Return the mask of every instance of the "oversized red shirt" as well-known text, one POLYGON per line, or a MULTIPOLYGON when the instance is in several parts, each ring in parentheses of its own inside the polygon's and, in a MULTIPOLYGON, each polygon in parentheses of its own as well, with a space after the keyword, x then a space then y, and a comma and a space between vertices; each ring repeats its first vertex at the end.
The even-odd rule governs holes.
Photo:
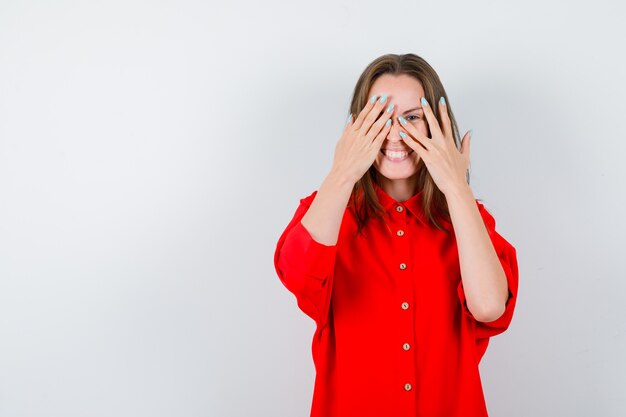
POLYGON ((315 321, 316 329, 311 345, 316 374, 310 417, 488 417, 479 371, 479 363, 487 348, 490 337, 504 332, 511 322, 517 297, 518 269, 515 248, 496 231, 494 218, 477 199, 476 203, 508 280, 509 296, 504 314, 496 320, 488 323, 477 321, 466 306, 455 235, 449 222, 442 222, 450 231, 449 235, 428 224, 420 205, 421 192, 404 202, 397 202, 375 183, 378 199, 389 214, 390 231, 382 221, 372 217, 363 230, 367 238, 355 236, 356 218, 352 208, 346 207, 337 243, 331 247, 315 241, 300 221, 318 192, 301 199, 293 217, 279 238, 274 257, 275 268, 282 283, 294 295, 301 310, 315 321))

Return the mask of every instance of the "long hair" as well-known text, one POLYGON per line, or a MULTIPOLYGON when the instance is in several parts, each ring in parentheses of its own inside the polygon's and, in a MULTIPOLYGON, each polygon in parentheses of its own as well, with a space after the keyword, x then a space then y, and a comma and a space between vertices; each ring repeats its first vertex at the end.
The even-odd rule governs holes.
MULTIPOLYGON (((460 136, 454 115, 444 88, 435 70, 422 58, 410 53, 401 55, 395 54, 387 54, 379 57, 370 63, 361 74, 356 84, 353 94, 350 107, 350 112, 355 118, 366 105, 372 85, 378 77, 384 74, 397 75, 407 74, 413 77, 419 81, 424 89, 425 97, 429 103, 437 103, 440 97, 444 97, 451 124, 456 147, 460 150, 460 136)), ((377 197, 373 183, 380 185, 378 178, 379 173, 373 164, 364 175, 356 182, 348 204, 354 208, 356 215, 358 227, 357 234, 361 233, 362 229, 372 216, 383 219, 387 221, 385 212, 377 197)), ((440 224, 440 218, 451 223, 447 202, 444 194, 438 189, 421 157, 418 163, 416 192, 423 191, 421 202, 424 213, 430 224, 443 231, 450 232, 447 228, 440 224)), ((440 125, 443 126, 439 110, 439 106, 433 105, 432 109, 440 125)), ((469 184, 469 171, 466 178, 469 184)))

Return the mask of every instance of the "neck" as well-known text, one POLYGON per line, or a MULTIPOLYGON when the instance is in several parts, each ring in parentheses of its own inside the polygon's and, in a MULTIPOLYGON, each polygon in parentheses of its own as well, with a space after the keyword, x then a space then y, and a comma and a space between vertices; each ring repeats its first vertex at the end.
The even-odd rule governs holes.
POLYGON ((417 177, 415 176, 403 179, 396 179, 392 180, 382 176, 380 176, 381 187, 390 197, 399 202, 403 202, 409 199, 415 194, 417 182, 417 177))

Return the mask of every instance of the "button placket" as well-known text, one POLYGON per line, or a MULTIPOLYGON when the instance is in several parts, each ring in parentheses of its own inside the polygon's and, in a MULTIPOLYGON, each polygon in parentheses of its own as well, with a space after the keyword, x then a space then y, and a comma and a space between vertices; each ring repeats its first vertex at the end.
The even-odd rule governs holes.
POLYGON ((398 276, 398 285, 400 324, 402 337, 398 349, 402 349, 402 371, 399 375, 400 379, 399 383, 404 387, 405 392, 414 391, 412 383, 415 381, 415 358, 411 351, 411 345, 415 339, 414 315, 412 312, 411 304, 414 296, 414 283, 410 273, 411 269, 408 268, 411 262, 410 241, 407 237, 408 223, 407 219, 408 213, 402 204, 398 203, 395 207, 396 212, 392 215, 395 228, 396 239, 395 243, 396 265, 398 276))

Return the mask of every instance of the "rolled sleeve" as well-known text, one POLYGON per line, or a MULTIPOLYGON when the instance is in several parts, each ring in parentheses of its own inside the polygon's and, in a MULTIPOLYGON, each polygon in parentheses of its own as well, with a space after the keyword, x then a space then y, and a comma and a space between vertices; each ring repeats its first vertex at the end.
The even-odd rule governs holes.
POLYGON ((309 196, 300 200, 300 204, 292 219, 279 238, 274 255, 274 263, 277 274, 283 284, 296 298, 298 306, 303 312, 316 321, 319 327, 326 324, 329 308, 337 249, 337 245, 325 245, 313 239, 309 231, 302 225, 301 221, 316 194, 316 190, 309 196))
POLYGON ((334 266, 336 249, 336 245, 332 246, 325 245, 313 239, 309 232, 299 220, 287 235, 282 247, 283 255, 282 260, 290 259, 294 261, 289 264, 294 268, 298 270, 300 276, 304 276, 314 278, 318 280, 323 280, 327 279, 334 266))
POLYGON ((457 290, 464 314, 475 320, 476 338, 488 338, 504 332, 509 326, 512 320, 517 299, 519 278, 516 249, 495 230, 495 219, 485 208, 481 203, 477 201, 478 208, 482 217, 495 250, 502 266, 507 279, 509 296, 506 302, 504 313, 496 320, 489 322, 483 322, 476 320, 468 308, 462 282, 459 282, 457 290))

